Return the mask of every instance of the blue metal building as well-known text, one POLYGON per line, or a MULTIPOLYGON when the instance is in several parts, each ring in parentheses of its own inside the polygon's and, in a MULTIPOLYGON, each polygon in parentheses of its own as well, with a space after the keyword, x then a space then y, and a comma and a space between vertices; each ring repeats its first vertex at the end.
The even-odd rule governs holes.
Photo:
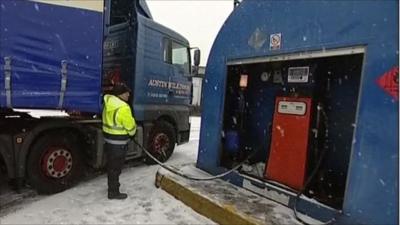
MULTIPOLYGON (((399 46, 398 1, 267 1, 245 0, 237 7, 224 24, 215 41, 208 61, 203 90, 203 109, 199 151, 197 167, 214 174, 224 171, 232 167, 226 158, 228 134, 229 129, 237 125, 239 119, 243 124, 236 151, 252 151, 259 147, 255 161, 266 162, 270 154, 270 146, 275 102, 275 98, 282 94, 297 95, 317 90, 320 84, 324 84, 323 91, 328 114, 329 122, 329 148, 321 167, 332 173, 330 186, 337 186, 332 195, 339 195, 337 203, 332 204, 306 197, 300 198, 296 205, 299 211, 324 221, 334 218, 338 224, 398 224, 398 171, 399 129, 398 74, 399 46), (299 68, 307 65, 307 83, 290 84, 290 68, 299 68), (246 88, 244 105, 245 114, 235 117, 239 103, 232 103, 236 97, 240 99, 240 88, 236 84, 244 78, 246 88), (275 70, 279 72, 275 79, 275 70)), ((226 178, 230 182, 258 193, 293 208, 297 191, 260 177, 255 178, 238 171, 226 178)), ((329 188, 322 187, 327 193, 329 188)))

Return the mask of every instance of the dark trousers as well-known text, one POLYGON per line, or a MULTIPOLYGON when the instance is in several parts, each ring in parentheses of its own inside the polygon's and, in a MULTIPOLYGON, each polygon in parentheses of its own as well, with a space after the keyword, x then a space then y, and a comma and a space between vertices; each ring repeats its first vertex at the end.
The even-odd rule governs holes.
POLYGON ((119 178, 125 159, 127 151, 127 145, 115 145, 107 143, 106 144, 107 165, 108 185, 108 192, 111 193, 119 193, 119 186, 120 188, 119 178))

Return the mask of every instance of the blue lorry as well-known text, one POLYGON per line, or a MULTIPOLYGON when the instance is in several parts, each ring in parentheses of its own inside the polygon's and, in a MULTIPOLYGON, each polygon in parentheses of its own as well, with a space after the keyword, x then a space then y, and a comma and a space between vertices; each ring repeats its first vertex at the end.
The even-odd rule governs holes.
MULTIPOLYGON (((0 2, 0 159, 0 166, 7 173, 9 180, 14 182, 18 188, 26 182, 41 193, 55 193, 66 189, 79 180, 85 167, 102 168, 105 164, 103 150, 103 138, 101 128, 102 95, 110 91, 113 85, 121 82, 126 84, 133 90, 133 97, 129 100, 138 124, 136 140, 149 149, 152 154, 162 161, 166 161, 171 155, 176 144, 188 142, 190 129, 189 110, 191 95, 191 77, 199 64, 200 50, 194 50, 194 62, 195 66, 191 66, 191 49, 187 40, 177 33, 157 23, 153 19, 145 1, 139 0, 99 0, 95 1, 43 0, 9 0, 0 2), (64 110, 69 116, 35 118, 26 113, 15 110, 20 108, 29 109, 51 109, 64 110)), ((138 146, 130 144, 127 159, 146 158, 138 146)))
POLYGON ((395 0, 379 1, 329 1, 287 0, 283 1, 265 0, 261 1, 243 0, 226 21, 215 40, 208 60, 203 90, 202 119, 197 167, 214 174, 229 170, 245 160, 245 165, 240 170, 225 177, 227 181, 271 199, 299 212, 330 224, 398 224, 399 173, 398 169, 399 155, 399 2, 395 0))

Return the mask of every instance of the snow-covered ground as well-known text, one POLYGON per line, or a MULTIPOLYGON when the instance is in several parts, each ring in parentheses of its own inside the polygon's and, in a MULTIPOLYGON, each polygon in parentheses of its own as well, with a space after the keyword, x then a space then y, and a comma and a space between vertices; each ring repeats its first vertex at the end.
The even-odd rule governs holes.
MULTIPOLYGON (((47 196, 41 196, 32 201, 27 201, 13 211, 5 213, 0 213, 0 224, 214 224, 212 221, 198 214, 188 207, 162 190, 158 189, 154 186, 155 174, 159 166, 140 165, 140 166, 125 169, 121 176, 121 190, 129 194, 128 199, 121 201, 107 199, 107 184, 106 176, 102 175, 92 180, 80 184, 73 188, 58 194, 47 196)), ((197 157, 197 153, 200 125, 200 118, 192 117, 191 120, 192 125, 191 130, 190 142, 184 145, 178 146, 168 163, 173 165, 178 164, 195 163, 197 157)))

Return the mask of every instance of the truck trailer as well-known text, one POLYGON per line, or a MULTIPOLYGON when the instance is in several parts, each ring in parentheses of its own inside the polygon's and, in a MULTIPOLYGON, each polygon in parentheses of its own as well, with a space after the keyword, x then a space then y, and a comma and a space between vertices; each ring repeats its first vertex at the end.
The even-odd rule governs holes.
POLYGON ((305 214, 328 224, 398 224, 398 212, 399 110, 399 46, 398 1, 340 1, 320 0, 281 1, 267 0, 263 1, 243 0, 236 8, 223 25, 213 45, 207 64, 203 90, 202 119, 197 167, 213 174, 217 174, 235 167, 245 161, 240 170, 225 177, 227 181, 278 202, 297 212, 305 214))
MULTIPOLYGON (((26 182, 40 193, 53 193, 62 191, 77 182, 87 167, 98 169, 104 167, 103 140, 101 125, 102 95, 109 92, 116 83, 125 83, 132 91, 132 96, 129 102, 138 125, 135 140, 146 147, 159 161, 166 161, 171 155, 176 144, 188 142, 190 129, 189 114, 191 94, 191 77, 199 64, 199 50, 194 51, 194 67, 191 66, 191 49, 187 40, 179 34, 157 23, 153 19, 145 1, 139 0, 98 0, 94 1, 66 0, 9 0, 0 2, 0 163, 0 167, 5 169, 9 179, 19 188, 26 182), (67 116, 35 118, 17 109, 45 109, 66 111, 67 116)), ((127 159, 146 158, 138 146, 130 144, 127 159)))

